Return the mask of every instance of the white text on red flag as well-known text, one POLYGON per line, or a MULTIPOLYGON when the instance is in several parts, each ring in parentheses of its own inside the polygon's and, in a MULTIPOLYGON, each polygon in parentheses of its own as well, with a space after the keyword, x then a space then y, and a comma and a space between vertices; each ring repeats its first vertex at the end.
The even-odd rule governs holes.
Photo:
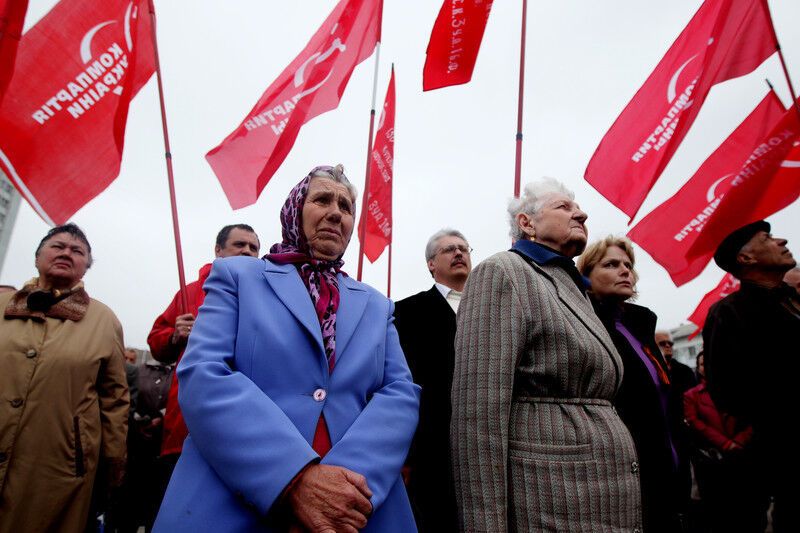
POLYGON ((432 30, 426 53, 426 59, 423 71, 423 90, 426 91, 470 82, 492 4, 492 0, 444 0, 432 30))
POLYGON ((0 113, 0 165, 23 196, 47 223, 63 223, 81 207, 107 187, 119 174, 129 102, 155 71, 147 0, 62 0, 22 37, 16 62, 16 72, 6 93, 0 113))
POLYGON ((381 0, 341 0, 301 52, 267 89, 239 126, 206 156, 232 207, 236 209, 255 203, 260 193, 288 155, 303 125, 315 117, 337 107, 355 66, 371 55, 376 45, 380 31, 379 22, 382 4, 381 0))
POLYGON ((781 120, 756 147, 731 182, 731 186, 697 238, 686 253, 689 260, 714 252, 719 244, 730 232, 751 222, 765 218, 794 202, 800 195, 800 168, 792 163, 800 159, 800 115, 797 111, 797 101, 784 114, 781 120))
POLYGON ((762 0, 706 0, 651 74, 602 139, 587 167, 584 178, 612 203, 633 219, 648 193, 687 133, 713 85, 751 72, 778 49, 769 15, 762 0))
POLYGON ((367 206, 359 221, 359 235, 365 234, 363 249, 368 259, 374 263, 382 253, 386 246, 392 243, 392 190, 395 130, 395 78, 393 69, 378 127, 375 141, 371 155, 369 181, 366 188, 367 200, 367 206), (361 232, 366 219, 366 233, 361 232))
POLYGON ((654 260, 667 270, 677 287, 698 276, 711 259, 713 251, 691 260, 687 259, 688 251, 741 171, 743 162, 754 154, 754 149, 759 153, 763 153, 763 147, 758 147, 765 137, 783 117, 785 109, 774 92, 770 91, 761 102, 709 157, 678 192, 656 208, 631 229, 627 235, 649 253, 654 260))

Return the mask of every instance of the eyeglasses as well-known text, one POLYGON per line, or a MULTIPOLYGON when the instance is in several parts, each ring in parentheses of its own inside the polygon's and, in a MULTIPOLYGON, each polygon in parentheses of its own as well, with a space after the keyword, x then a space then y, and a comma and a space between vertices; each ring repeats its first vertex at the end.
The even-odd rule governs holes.
POLYGON ((668 346, 670 347, 674 346, 674 342, 673 341, 665 340, 664 341, 660 341, 656 344, 659 346, 664 347, 668 346))
POLYGON ((458 251, 465 255, 469 255, 473 250, 472 248, 467 246, 461 245, 457 245, 453 244, 442 248, 437 251, 437 254, 441 253, 446 254, 453 254, 458 251))

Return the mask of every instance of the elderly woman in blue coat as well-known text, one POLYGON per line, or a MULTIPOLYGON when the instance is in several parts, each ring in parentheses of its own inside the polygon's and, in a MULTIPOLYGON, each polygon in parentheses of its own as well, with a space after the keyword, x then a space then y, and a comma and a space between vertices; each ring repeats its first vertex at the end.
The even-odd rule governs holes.
POLYGON ((373 289, 341 272, 342 258, 353 231, 356 193, 340 166, 314 168, 290 193, 281 211, 282 239, 264 259, 233 257, 217 260, 204 287, 207 293, 178 373, 180 384, 179 401, 190 433, 171 480, 155 525, 155 531, 228 532, 294 530, 404 532, 417 530, 400 474, 418 419, 419 387, 412 382, 392 321, 393 303, 373 289))

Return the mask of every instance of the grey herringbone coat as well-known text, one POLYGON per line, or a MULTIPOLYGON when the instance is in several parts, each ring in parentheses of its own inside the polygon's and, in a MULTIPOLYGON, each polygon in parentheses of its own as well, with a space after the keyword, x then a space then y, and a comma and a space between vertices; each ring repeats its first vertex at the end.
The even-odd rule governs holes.
POLYGON ((454 475, 462 530, 472 532, 635 532, 641 527, 638 464, 631 436, 611 404, 622 379, 622 361, 591 305, 563 268, 552 265, 537 266, 513 252, 500 252, 480 264, 469 276, 457 317, 456 356, 452 395, 451 443, 454 475))

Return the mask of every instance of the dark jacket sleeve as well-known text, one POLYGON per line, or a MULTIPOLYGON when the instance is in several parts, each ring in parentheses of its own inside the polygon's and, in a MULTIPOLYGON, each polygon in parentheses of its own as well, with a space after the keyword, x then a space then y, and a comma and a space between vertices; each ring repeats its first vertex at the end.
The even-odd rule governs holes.
POLYGON ((749 393, 751 389, 751 378, 748 374, 751 365, 747 363, 748 343, 744 333, 749 329, 737 315, 733 307, 724 300, 714 305, 709 311, 703 331, 704 348, 708 390, 716 406, 722 411, 733 415, 746 423, 750 423, 752 402, 749 393))

